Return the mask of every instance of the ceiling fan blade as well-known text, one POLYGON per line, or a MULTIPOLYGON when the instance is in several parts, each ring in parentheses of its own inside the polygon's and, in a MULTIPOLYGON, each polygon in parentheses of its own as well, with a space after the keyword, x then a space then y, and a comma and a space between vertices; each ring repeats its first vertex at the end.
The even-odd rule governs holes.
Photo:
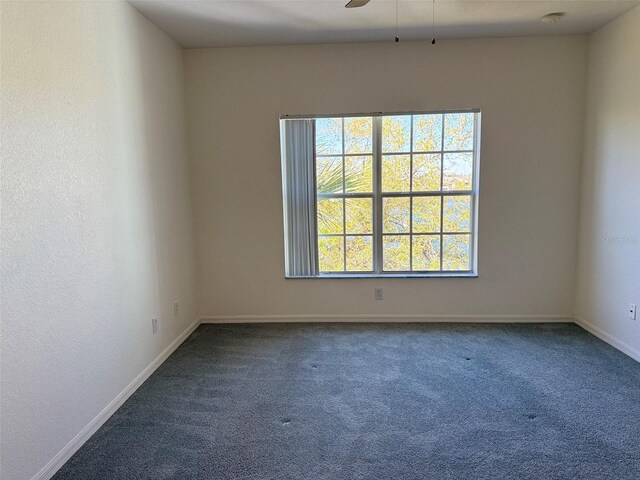
POLYGON ((345 6, 345 8, 355 8, 365 6, 371 0, 350 0, 345 6))

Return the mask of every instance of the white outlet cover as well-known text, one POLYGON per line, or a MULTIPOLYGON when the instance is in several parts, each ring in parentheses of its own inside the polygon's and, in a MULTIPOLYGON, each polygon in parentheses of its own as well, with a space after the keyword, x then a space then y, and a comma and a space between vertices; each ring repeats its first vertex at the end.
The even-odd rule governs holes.
POLYGON ((636 314, 637 306, 634 304, 629 304, 628 309, 628 318, 631 320, 636 320, 636 314))

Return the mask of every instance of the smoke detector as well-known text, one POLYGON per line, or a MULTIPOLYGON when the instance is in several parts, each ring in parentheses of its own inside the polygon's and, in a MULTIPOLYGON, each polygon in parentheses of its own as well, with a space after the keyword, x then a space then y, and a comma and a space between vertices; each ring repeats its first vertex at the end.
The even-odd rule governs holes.
POLYGON ((554 12, 545 15, 541 17, 541 21, 545 23, 553 24, 559 21, 566 13, 564 12, 554 12))

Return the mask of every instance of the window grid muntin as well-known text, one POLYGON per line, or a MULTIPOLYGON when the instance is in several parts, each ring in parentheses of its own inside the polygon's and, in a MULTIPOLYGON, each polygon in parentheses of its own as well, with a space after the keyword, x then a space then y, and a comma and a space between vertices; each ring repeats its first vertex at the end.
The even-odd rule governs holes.
POLYGON ((316 186, 316 209, 319 201, 325 199, 340 199, 342 202, 342 233, 322 234, 318 233, 318 227, 316 226, 316 239, 331 237, 340 237, 342 241, 342 270, 324 271, 320 272, 318 263, 318 271, 320 275, 325 274, 340 274, 344 273, 367 274, 371 274, 375 272, 375 259, 372 257, 372 270, 366 270, 362 271, 354 270, 347 270, 347 237, 370 237, 373 245, 374 243, 374 217, 373 212, 374 196, 374 192, 347 192, 346 185, 346 157, 371 157, 372 163, 372 171, 375 158, 372 152, 349 154, 345 153, 345 118, 352 118, 348 116, 340 117, 341 123, 341 153, 325 154, 316 154, 314 145, 314 155, 316 159, 321 158, 338 157, 341 159, 342 183, 341 193, 321 193, 317 191, 317 183, 316 186), (371 220, 372 232, 361 234, 347 233, 346 229, 347 215, 346 200, 349 198, 367 198, 371 199, 372 207, 372 216, 371 220))
POLYGON ((317 198, 343 198, 343 234, 324 234, 320 236, 343 236, 343 271, 330 272, 325 270, 319 274, 353 274, 411 275, 430 274, 460 274, 473 273, 476 262, 475 252, 477 243, 476 224, 477 209, 476 196, 478 168, 477 166, 479 141, 478 118, 478 110, 450 111, 414 113, 331 116, 315 118, 341 118, 342 136, 342 154, 318 154, 317 158, 341 156, 342 170, 343 193, 317 194, 317 198), (363 236, 372 237, 373 262, 373 270, 364 272, 346 270, 347 263, 346 258, 346 200, 350 198, 372 198, 372 226, 373 234, 351 234, 347 236, 363 236), (381 147, 382 127, 382 119, 387 116, 410 115, 410 152, 383 152, 381 147), (443 190, 444 182, 444 154, 468 153, 472 154, 471 175, 471 190, 443 190), (410 160, 408 192, 382 192, 382 155, 408 155, 410 160), (473 114, 472 136, 474 149, 445 150, 445 114, 468 113, 473 114), (344 119, 358 116, 365 117, 372 116, 372 152, 346 154, 345 147, 344 119), (440 197, 440 233, 413 233, 413 197, 436 196, 440 197), (384 233, 382 223, 382 204, 385 197, 410 197, 409 233, 384 233), (413 191, 413 155, 434 154, 439 155, 440 191, 413 191), (373 192, 354 192, 346 193, 345 160, 349 156, 371 156, 372 162, 373 192), (441 116, 442 122, 440 145, 440 150, 414 150, 414 123, 415 115, 436 114, 441 116), (447 232, 443 230, 445 196, 470 196, 469 213, 469 231, 447 232), (409 258, 410 270, 387 271, 383 269, 384 263, 383 241, 385 236, 409 236, 409 258), (413 237, 420 236, 439 236, 439 270, 413 270, 413 237), (443 270, 444 236, 461 235, 468 237, 468 270, 443 270))
MULTIPOLYGON (((410 197, 409 228, 409 233, 388 233, 382 232, 382 237, 389 236, 409 236, 409 270, 384 270, 384 251, 379 273, 426 273, 471 272, 474 253, 471 247, 475 236, 473 232, 475 181, 476 160, 475 155, 476 149, 470 150, 445 150, 445 116, 447 112, 440 113, 442 126, 440 134, 440 150, 424 151, 413 151, 414 141, 414 119, 417 114, 406 114, 411 117, 410 126, 410 144, 411 151, 407 152, 385 151, 384 155, 394 156, 409 155, 410 159, 409 184, 410 192, 378 192, 382 199, 390 197, 410 197), (439 236, 439 270, 413 270, 413 236, 425 234, 413 232, 413 198, 422 196, 440 196, 440 233, 429 233, 428 235, 439 236), (450 154, 455 153, 471 153, 473 157, 471 169, 471 190, 460 191, 456 190, 443 190, 444 184, 444 153, 450 154), (437 154, 439 157, 440 191, 414 192, 413 187, 413 156, 422 154, 437 154), (450 232, 444 232, 444 212, 445 198, 451 196, 470 196, 469 210, 470 214, 470 231, 450 232), (444 239, 445 235, 466 235, 470 237, 468 255, 469 262, 467 270, 443 270, 444 252, 444 239)), ((474 112, 473 134, 474 146, 477 138, 476 124, 478 115, 474 112)), ((382 118, 388 115, 381 115, 382 118)))
MULTIPOLYGON (((346 193, 345 166, 345 137, 344 124, 345 120, 343 116, 341 119, 341 136, 342 146, 341 151, 342 155, 341 159, 342 165, 342 194, 346 193)), ((342 239, 343 245, 343 271, 347 272, 346 267, 347 267, 346 256, 346 200, 343 196, 342 200, 343 208, 343 235, 342 239)))
MULTIPOLYGON (((409 191, 412 192, 413 182, 413 152, 409 156, 409 169, 410 167, 409 176, 409 191)), ((412 233, 413 231, 413 196, 409 198, 409 232, 412 233)), ((409 270, 413 272, 413 238, 414 237, 410 236, 409 241, 409 270)), ((413 148, 413 137, 414 115, 410 115, 410 133, 409 146, 412 151, 413 148)))

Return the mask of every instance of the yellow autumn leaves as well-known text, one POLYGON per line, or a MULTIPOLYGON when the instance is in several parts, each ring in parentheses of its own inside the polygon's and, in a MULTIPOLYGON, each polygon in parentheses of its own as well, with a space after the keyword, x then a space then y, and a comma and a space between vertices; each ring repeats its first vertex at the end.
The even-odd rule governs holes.
MULTIPOLYGON (((383 271, 469 270, 470 264, 472 198, 470 194, 446 195, 446 192, 470 192, 473 188, 474 131, 475 113, 453 113, 447 114, 406 115, 384 116, 381 120, 381 176, 383 271), (389 196, 384 193, 408 193, 410 196, 389 196), (424 195, 432 192, 443 192, 443 195, 424 195)), ((375 166, 373 155, 373 117, 354 117, 350 118, 328 118, 316 120, 316 164, 318 247, 320 270, 324 272, 356 271, 367 272, 373 271, 373 202, 374 196, 373 173, 375 166), (344 194, 361 194, 356 198, 344 194)))

